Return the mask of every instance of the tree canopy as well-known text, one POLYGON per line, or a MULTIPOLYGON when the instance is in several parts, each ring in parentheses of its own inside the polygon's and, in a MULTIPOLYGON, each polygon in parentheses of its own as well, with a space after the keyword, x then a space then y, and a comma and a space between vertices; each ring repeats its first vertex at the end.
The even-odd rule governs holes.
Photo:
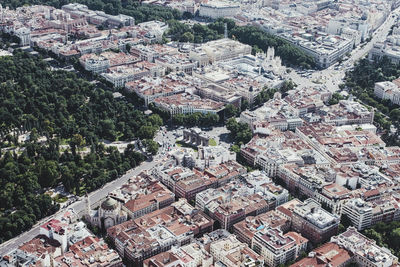
POLYGON ((81 146, 84 142, 89 145, 103 139, 112 141, 117 140, 130 140, 136 137, 141 138, 151 138, 162 123, 161 118, 149 119, 140 111, 136 110, 132 104, 114 99, 112 93, 95 86, 84 80, 77 77, 74 73, 61 71, 51 72, 44 61, 24 53, 17 52, 13 57, 4 57, 0 58, 0 100, 1 104, 0 113, 0 137, 4 137, 12 131, 29 131, 36 127, 38 133, 50 137, 54 135, 67 140, 72 139, 72 143, 79 142, 73 145, 81 146))
POLYGON ((230 135, 233 140, 236 144, 245 144, 247 143, 251 140, 252 136, 252 132, 249 126, 245 123, 238 123, 235 118, 229 118, 226 124, 227 128, 230 132, 230 135))
POLYGON ((400 222, 395 221, 388 223, 380 222, 373 226, 372 228, 364 230, 363 233, 369 238, 375 240, 378 246, 382 246, 388 248, 395 256, 400 257, 400 222))
POLYGON ((374 86, 376 82, 388 81, 392 81, 400 76, 400 65, 392 64, 388 58, 385 57, 380 60, 372 62, 365 58, 359 61, 355 66, 353 70, 346 73, 345 82, 345 88, 353 95, 357 97, 360 101, 369 106, 376 109, 374 119, 375 124, 382 130, 386 132, 383 136, 384 141, 390 145, 400 145, 398 138, 400 134, 400 109, 398 105, 393 104, 388 100, 379 99, 374 94, 374 86), (389 131, 392 124, 397 128, 397 132, 393 135, 389 134, 389 131))
MULTIPOLYGON (((61 71, 51 72, 47 64, 39 58, 18 51, 11 57, 0 57, 0 64, 0 144, 3 154, 0 161, 0 243, 30 228, 38 220, 55 212, 59 208, 45 192, 49 188, 61 183, 67 191, 78 195, 95 190, 111 180, 115 179, 144 160, 144 156, 134 150, 134 146, 130 144, 122 154, 114 147, 105 148, 100 140, 131 140, 135 138, 152 138, 164 121, 157 115, 147 116, 126 101, 114 99, 111 92, 97 87, 69 72, 61 71), (26 133, 30 138, 26 141, 22 142, 16 137, 26 133), (81 156, 80 150, 85 150, 85 156, 81 156)), ((151 143, 150 151, 156 154, 156 146, 151 143)))

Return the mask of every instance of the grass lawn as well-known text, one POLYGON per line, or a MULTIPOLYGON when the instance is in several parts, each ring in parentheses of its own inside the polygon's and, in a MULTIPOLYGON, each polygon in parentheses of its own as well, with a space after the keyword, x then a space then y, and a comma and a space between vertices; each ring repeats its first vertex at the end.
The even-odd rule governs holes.
POLYGON ((62 138, 60 141, 60 145, 69 145, 70 139, 71 138, 66 139, 62 138))
POLYGON ((58 194, 52 199, 56 202, 59 203, 63 203, 67 201, 69 199, 65 196, 60 194, 58 194))
POLYGON ((79 192, 80 190, 79 195, 74 188, 73 193, 74 194, 80 196, 84 196, 86 192, 86 188, 85 184, 82 184, 80 187, 79 192))
POLYGON ((116 142, 117 141, 121 141, 119 140, 122 136, 123 138, 123 133, 118 131, 117 134, 116 142))
POLYGON ((212 146, 216 146, 217 144, 215 140, 211 138, 209 141, 209 145, 212 146))

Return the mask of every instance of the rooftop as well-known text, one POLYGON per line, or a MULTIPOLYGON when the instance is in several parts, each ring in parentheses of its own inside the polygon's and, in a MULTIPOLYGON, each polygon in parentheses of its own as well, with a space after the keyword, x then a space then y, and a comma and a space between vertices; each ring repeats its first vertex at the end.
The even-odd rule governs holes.
POLYGON ((339 217, 330 213, 322 208, 318 202, 312 199, 308 199, 301 205, 297 205, 294 209, 294 213, 321 229, 327 228, 334 224, 339 224, 339 217))

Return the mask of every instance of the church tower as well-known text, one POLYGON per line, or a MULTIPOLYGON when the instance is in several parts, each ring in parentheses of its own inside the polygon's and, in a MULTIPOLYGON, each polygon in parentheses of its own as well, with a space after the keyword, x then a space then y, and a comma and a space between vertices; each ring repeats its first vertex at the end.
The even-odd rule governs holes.
POLYGON ((91 209, 89 197, 87 193, 86 192, 85 199, 85 213, 84 215, 87 220, 90 220, 90 213, 91 209))
POLYGON ((274 53, 275 55, 274 47, 268 47, 267 52, 267 61, 269 61, 269 62, 273 60, 275 56, 274 53))

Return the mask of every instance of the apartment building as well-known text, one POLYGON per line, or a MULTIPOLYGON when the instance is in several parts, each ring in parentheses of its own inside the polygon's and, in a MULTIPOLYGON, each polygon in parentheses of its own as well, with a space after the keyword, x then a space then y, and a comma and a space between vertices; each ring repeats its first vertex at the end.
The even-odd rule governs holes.
POLYGON ((397 221, 400 220, 400 203, 396 199, 389 197, 382 197, 370 201, 366 201, 360 198, 354 198, 347 201, 342 206, 342 214, 345 214, 350 219, 353 226, 359 231, 369 228, 379 222, 385 222, 389 223, 393 221, 397 221))
POLYGON ((266 228, 278 229, 284 233, 288 232, 291 224, 290 219, 286 218, 274 210, 272 210, 262 214, 255 216, 249 216, 244 220, 235 224, 233 227, 233 233, 237 236, 238 240, 251 246, 252 240, 256 232, 260 231, 266 228))
POLYGON ((321 109, 319 113, 322 118, 322 121, 328 123, 333 123, 338 126, 342 125, 363 124, 372 124, 374 116, 374 111, 369 109, 360 103, 355 101, 351 99, 352 100, 340 100, 338 104, 329 106, 321 109))
POLYGON ((152 189, 151 186, 146 194, 139 194, 135 196, 130 200, 125 203, 122 207, 122 210, 126 212, 131 219, 135 219, 156 210, 161 209, 170 205, 175 201, 175 195, 170 191, 162 185, 156 184, 157 189, 152 189))
POLYGON ((144 77, 162 77, 165 73, 165 69, 162 67, 156 65, 156 64, 145 61, 141 61, 134 64, 112 67, 107 69, 106 72, 101 74, 102 78, 103 77, 115 87, 119 87, 121 88, 125 87, 125 84, 133 81, 142 79, 144 77))
POLYGON ((353 260, 353 254, 347 250, 338 245, 334 243, 328 242, 309 253, 308 256, 293 264, 289 267, 307 267, 305 266, 322 267, 328 266, 337 267, 344 267, 349 265, 353 260))
POLYGON ((96 237, 88 237, 83 240, 71 246, 70 251, 54 259, 54 263, 49 266, 59 267, 70 266, 82 266, 86 265, 101 266, 116 267, 120 267, 124 266, 121 258, 115 250, 110 249, 104 240, 96 237))
POLYGON ((312 199, 306 199, 303 204, 298 205, 294 207, 292 221, 292 229, 297 232, 301 233, 304 237, 308 238, 312 243, 316 244, 327 241, 331 237, 337 233, 340 220, 339 215, 334 215, 321 208, 321 206, 316 200, 312 199))
POLYGON ((210 244, 210 253, 214 258, 215 263, 216 261, 216 266, 221 266, 222 262, 222 266, 237 267, 259 267, 264 266, 264 259, 258 254, 248 247, 248 245, 240 242, 234 235, 229 235, 228 237, 220 239, 215 241, 210 244))
POLYGON ((275 267, 281 264, 285 264, 286 262, 294 260, 298 257, 300 252, 305 250, 307 246, 308 240, 300 235, 293 236, 288 233, 284 235, 279 229, 267 229, 269 228, 263 230, 256 233, 255 234, 252 241, 252 249, 263 257, 267 266, 275 267), (294 239, 295 236, 298 240, 294 239))
POLYGON ((129 91, 134 91, 138 96, 144 100, 146 106, 154 101, 156 98, 169 96, 178 94, 183 93, 187 90, 190 90, 194 88, 194 85, 190 82, 176 75, 171 74, 161 78, 148 77, 144 77, 138 80, 136 80, 125 83, 125 88, 129 91))
POLYGON ((216 19, 222 17, 232 17, 236 15, 240 10, 240 6, 231 2, 223 1, 212 1, 214 2, 205 3, 201 3, 199 9, 199 16, 204 17, 208 17, 214 19, 216 19))
POLYGON ((189 244, 193 237, 212 231, 213 227, 213 220, 205 217, 203 213, 195 209, 184 200, 182 199, 168 207, 152 212, 134 220, 130 220, 122 224, 111 227, 107 229, 107 234, 113 242, 118 252, 126 261, 131 266, 143 266, 143 261, 156 255, 169 250, 174 246, 178 247, 189 244))
POLYGON ((397 79, 392 82, 388 81, 375 83, 374 92, 375 96, 376 96, 381 99, 386 100, 386 99, 390 100, 393 104, 400 105, 400 90, 399 86, 400 84, 400 80, 398 79, 397 79))
POLYGON ((398 264, 398 258, 392 254, 388 248, 382 247, 377 246, 375 241, 369 239, 360 233, 353 227, 349 227, 345 232, 337 236, 331 238, 331 242, 336 244, 345 249, 354 255, 353 259, 357 264, 361 266, 383 267, 387 267, 398 264))
POLYGON ((162 109, 167 111, 172 116, 179 114, 190 114, 194 113, 213 114, 217 114, 224 109, 224 103, 219 102, 209 99, 205 99, 198 96, 187 93, 182 93, 173 95, 155 98, 153 103, 158 107, 162 109))
POLYGON ((379 60, 383 58, 384 57, 388 58, 393 64, 399 64, 400 62, 400 58, 399 45, 395 44, 392 44, 388 42, 377 42, 379 43, 375 43, 371 49, 368 54, 368 59, 371 61, 379 60))
POLYGON ((232 229, 233 225, 243 220, 248 216, 256 216, 273 209, 276 207, 276 200, 263 193, 261 191, 257 191, 253 188, 239 182, 231 182, 220 188, 214 189, 209 189, 201 193, 196 195, 196 207, 202 207, 206 214, 218 222, 222 229, 232 229))
POLYGON ((199 267, 197 266, 206 267, 211 267, 213 264, 213 257, 202 247, 198 243, 194 243, 179 247, 172 247, 170 251, 163 252, 148 259, 143 262, 143 267, 170 267, 174 266, 189 267, 199 267))

